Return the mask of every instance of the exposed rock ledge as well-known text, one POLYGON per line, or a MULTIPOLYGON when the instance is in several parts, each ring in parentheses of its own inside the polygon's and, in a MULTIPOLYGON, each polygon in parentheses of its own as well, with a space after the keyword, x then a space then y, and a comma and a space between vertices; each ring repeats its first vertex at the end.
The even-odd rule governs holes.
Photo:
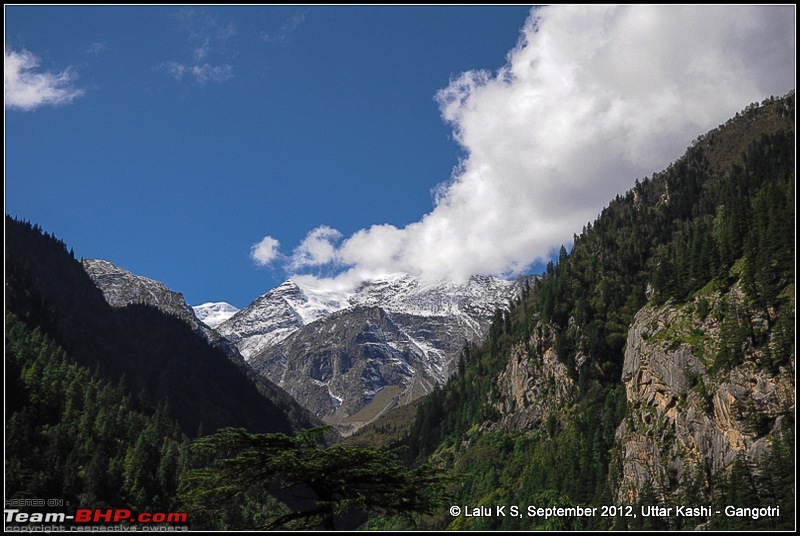
POLYGON ((702 297, 712 307, 703 318, 698 313, 697 300, 679 307, 669 304, 659 307, 646 306, 638 312, 629 330, 622 377, 627 392, 628 416, 617 429, 616 438, 621 476, 616 488, 618 501, 630 504, 648 482, 664 501, 676 493, 686 471, 700 468, 706 476, 726 470, 740 453, 750 461, 757 461, 769 447, 769 437, 783 428, 787 410, 793 415, 795 402, 793 372, 785 370, 775 373, 757 365, 759 353, 751 348, 746 350, 743 362, 730 370, 713 371, 714 360, 719 350, 720 330, 718 309, 723 300, 743 302, 741 293, 735 289, 725 295, 713 294, 702 297))

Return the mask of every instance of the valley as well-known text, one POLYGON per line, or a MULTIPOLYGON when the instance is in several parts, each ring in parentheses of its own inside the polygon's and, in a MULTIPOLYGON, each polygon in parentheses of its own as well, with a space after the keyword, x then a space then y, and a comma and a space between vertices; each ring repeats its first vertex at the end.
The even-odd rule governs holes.
POLYGON ((374 530, 610 530, 785 530, 794 526, 795 351, 795 99, 793 93, 749 106, 725 124, 697 138, 684 156, 617 197, 546 265, 544 272, 511 280, 476 275, 464 281, 430 281, 405 273, 385 274, 348 287, 305 276, 293 276, 240 310, 221 302, 191 307, 180 292, 102 259, 76 259, 65 243, 35 224, 6 217, 6 292, 7 496, 60 496, 81 504, 107 504, 148 509, 195 508, 198 526, 212 529, 288 523, 308 510, 296 490, 309 474, 318 479, 313 502, 328 505, 298 527, 358 527, 374 530), (649 515, 605 518, 575 515, 549 519, 482 515, 505 503, 590 510, 615 503, 649 515), (382 502, 373 504, 359 487, 354 508, 337 511, 324 498, 352 492, 348 487, 332 491, 318 483, 358 466, 367 460, 363 475, 381 478, 382 502), (268 466, 267 481, 239 488, 217 480, 244 476, 268 466), (401 476, 397 486, 419 491, 412 506, 398 500, 386 469, 401 476), (481 515, 449 515, 444 504, 475 505, 481 515), (716 516, 727 508, 773 513, 759 517, 716 516), (235 496, 215 515, 202 514, 224 492, 235 496))

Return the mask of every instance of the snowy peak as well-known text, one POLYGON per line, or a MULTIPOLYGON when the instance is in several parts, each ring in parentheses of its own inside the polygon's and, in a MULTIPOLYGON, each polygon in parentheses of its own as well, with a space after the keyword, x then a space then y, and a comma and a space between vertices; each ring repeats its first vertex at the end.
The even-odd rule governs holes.
POLYGON ((220 324, 216 330, 236 345, 242 355, 247 359, 278 343, 302 327, 342 309, 349 307, 348 293, 333 292, 307 287, 301 288, 294 280, 290 279, 258 298, 247 307, 239 311, 226 321, 220 324))
POLYGON ((296 307, 305 301, 305 297, 301 290, 291 281, 287 281, 278 287, 261 296, 248 306, 235 314, 216 328, 218 332, 232 342, 246 359, 267 347, 280 341, 304 325, 304 320, 297 312, 296 307))
POLYGON ((285 282, 221 325, 219 331, 234 342, 253 368, 289 392, 299 403, 344 434, 351 433, 393 407, 407 403, 444 383, 456 368, 456 358, 465 341, 481 339, 498 308, 507 308, 510 299, 519 294, 521 282, 488 277, 474 277, 463 283, 429 282, 408 274, 394 274, 362 282, 354 288, 333 288, 331 282, 302 276, 285 282))
POLYGON ((191 306, 197 318, 211 328, 215 328, 233 316, 239 309, 226 302, 209 302, 196 306, 191 306))
POLYGON ((506 305, 510 292, 515 286, 515 282, 491 277, 472 277, 465 283, 438 282, 434 283, 425 283, 419 279, 407 274, 400 274, 363 284, 352 299, 353 305, 378 306, 392 313, 401 313, 422 316, 446 316, 464 313, 475 308, 486 309, 479 314, 491 315, 497 307, 506 305))
POLYGON ((310 284, 304 280, 295 281, 293 286, 303 293, 301 309, 312 321, 337 311, 357 306, 380 307, 389 312, 411 314, 424 316, 456 314, 464 308, 481 303, 492 304, 490 315, 499 304, 505 305, 509 290, 515 286, 515 282, 491 277, 472 277, 465 283, 438 282, 428 283, 410 274, 398 273, 363 282, 352 291, 340 290, 327 290, 310 284))
POLYGON ((329 290, 312 286, 306 282, 289 279, 274 290, 281 291, 281 296, 302 320, 303 324, 307 324, 350 306, 351 293, 334 290, 329 290))
POLYGON ((301 277, 288 280, 260 297, 249 306, 218 326, 218 331, 234 343, 247 360, 251 357, 280 342, 302 327, 325 318, 334 313, 356 307, 379 307, 390 313, 418 316, 463 316, 466 322, 490 318, 496 308, 507 306, 509 296, 514 294, 517 283, 492 277, 473 277, 463 284, 445 282, 427 283, 410 274, 398 273, 363 282, 352 290, 331 288, 311 278, 301 277))

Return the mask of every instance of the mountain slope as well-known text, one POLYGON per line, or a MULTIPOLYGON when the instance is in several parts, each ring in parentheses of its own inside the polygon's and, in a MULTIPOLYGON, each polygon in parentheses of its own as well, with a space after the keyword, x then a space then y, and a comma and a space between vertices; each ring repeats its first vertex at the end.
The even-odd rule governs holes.
POLYGON ((107 302, 114 308, 121 308, 129 305, 136 304, 154 307, 167 314, 178 318, 183 321, 212 345, 220 349, 234 361, 244 360, 233 344, 197 317, 193 308, 186 303, 182 294, 169 289, 165 284, 130 272, 107 261, 94 259, 82 259, 81 264, 97 287, 102 291, 107 302))
MULTIPOLYGON (((141 511, 154 509, 168 511, 181 507, 178 500, 179 478, 187 460, 188 439, 168 416, 165 402, 155 408, 140 400, 133 400, 123 383, 113 384, 104 380, 87 368, 78 365, 49 337, 37 328, 31 329, 8 311, 5 320, 6 349, 5 366, 6 397, 5 448, 5 491, 7 500, 25 501, 33 497, 57 496, 69 504, 84 507, 109 505, 141 511)), ((36 512, 51 512, 43 505, 36 512)))
POLYGON ((316 286, 309 280, 288 281, 263 296, 219 327, 220 331, 237 344, 244 353, 249 352, 249 362, 252 367, 286 390, 314 414, 345 432, 353 431, 394 407, 414 400, 446 381, 455 369, 455 358, 465 342, 480 339, 497 308, 504 308, 519 291, 523 281, 511 282, 489 277, 474 277, 463 284, 443 283, 427 284, 408 274, 397 274, 365 282, 350 291, 333 291, 316 286))
POLYGON ((721 127, 699 138, 683 157, 616 199, 578 236, 570 253, 564 249, 506 321, 494 321, 485 344, 465 350, 463 371, 423 401, 407 439, 412 459, 436 458, 452 470, 456 504, 616 505, 631 506, 671 505, 673 515, 541 518, 442 516, 426 521, 432 528, 513 529, 588 529, 792 528, 794 524, 794 261, 794 93, 751 106, 721 127), (780 515, 752 518, 702 514, 674 515, 676 505, 726 507, 780 506, 780 515))
POLYGON ((168 400, 170 412, 179 422, 184 432, 194 436, 200 427, 207 432, 226 426, 240 426, 259 431, 290 431, 292 427, 284 411, 259 391, 260 387, 249 378, 244 363, 238 366, 223 353, 212 347, 183 321, 148 306, 132 305, 117 309, 112 308, 79 263, 54 236, 42 234, 40 228, 6 217, 6 308, 32 328, 39 327, 65 349, 82 366, 97 370, 112 383, 123 381, 132 393, 154 402, 168 400))

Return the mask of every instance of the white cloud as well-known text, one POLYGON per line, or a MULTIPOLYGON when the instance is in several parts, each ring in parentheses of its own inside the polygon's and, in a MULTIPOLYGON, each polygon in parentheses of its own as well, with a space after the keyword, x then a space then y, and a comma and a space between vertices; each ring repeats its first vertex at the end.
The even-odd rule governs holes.
POLYGON ((180 10, 176 16, 184 30, 188 35, 189 44, 196 62, 203 61, 212 53, 223 53, 227 41, 237 34, 235 24, 220 22, 218 16, 200 12, 193 9, 184 8, 180 10))
POLYGON ((385 223, 361 230, 344 240, 336 251, 319 256, 320 263, 332 258, 351 268, 341 278, 356 279, 358 275, 403 271, 434 278, 462 279, 472 274, 514 275, 549 257, 556 248, 569 242, 614 196, 631 188, 635 179, 663 169, 680 156, 696 136, 720 124, 753 101, 788 92, 795 85, 795 7, 639 6, 601 7, 565 5, 535 9, 524 26, 518 43, 499 72, 474 71, 463 73, 436 95, 443 116, 467 154, 449 182, 438 186, 435 209, 402 229, 385 223))
POLYGON ((261 39, 268 42, 285 42, 291 34, 297 30, 305 21, 310 9, 307 9, 302 12, 296 12, 292 14, 276 32, 270 33, 265 32, 261 34, 261 39))
POLYGON ((84 94, 84 90, 75 87, 74 82, 77 76, 70 67, 58 73, 44 72, 35 72, 40 64, 40 59, 34 54, 26 50, 19 52, 12 51, 4 48, 4 97, 5 107, 11 109, 32 110, 45 105, 54 105, 65 104, 84 94))
POLYGON ((331 263, 337 260, 336 242, 341 239, 342 233, 337 230, 325 225, 313 229, 294 251, 290 260, 290 265, 293 270, 298 270, 308 266, 317 266, 331 263))
POLYGON ((177 81, 181 81, 186 76, 193 78, 196 83, 203 85, 209 82, 221 83, 233 77, 233 66, 228 64, 222 65, 211 65, 207 64, 201 65, 187 65, 172 61, 163 63, 159 67, 166 71, 177 81))
POLYGON ((263 267, 269 265, 280 256, 279 249, 280 245, 279 241, 268 235, 260 241, 252 245, 250 254, 251 258, 257 266, 263 267))
POLYGON ((194 61, 190 62, 169 61, 159 65, 158 69, 166 71, 170 75, 178 82, 182 81, 185 77, 194 80, 197 84, 204 85, 209 82, 221 83, 233 77, 233 66, 228 63, 210 63, 209 60, 215 58, 219 62, 229 57, 226 45, 229 40, 236 35, 236 27, 231 23, 222 23, 217 16, 185 8, 177 13, 176 17, 187 36, 188 45, 194 61))
POLYGON ((107 48, 106 43, 102 42, 94 42, 86 48, 86 53, 93 54, 96 58, 103 51, 107 48))

